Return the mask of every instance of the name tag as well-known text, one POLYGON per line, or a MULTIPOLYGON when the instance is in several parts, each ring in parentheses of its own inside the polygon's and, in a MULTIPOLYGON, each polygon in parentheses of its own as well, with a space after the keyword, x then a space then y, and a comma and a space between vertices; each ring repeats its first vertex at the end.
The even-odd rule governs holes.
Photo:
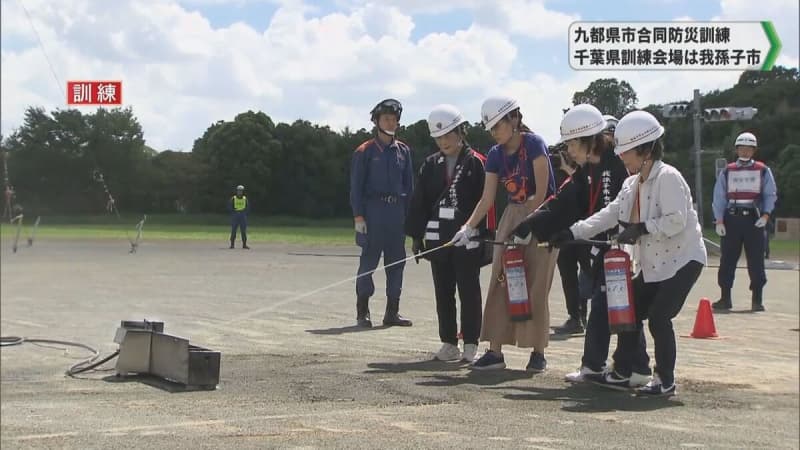
POLYGON ((439 218, 441 219, 452 220, 455 218, 455 208, 449 207, 443 207, 439 209, 439 218))
POLYGON ((590 252, 592 256, 596 256, 599 254, 600 250, 598 247, 594 246, 593 246, 590 251, 590 252))
POLYGON ((761 189, 761 172, 753 170, 744 170, 740 171, 731 171, 728 175, 728 192, 742 192, 759 193, 761 189))

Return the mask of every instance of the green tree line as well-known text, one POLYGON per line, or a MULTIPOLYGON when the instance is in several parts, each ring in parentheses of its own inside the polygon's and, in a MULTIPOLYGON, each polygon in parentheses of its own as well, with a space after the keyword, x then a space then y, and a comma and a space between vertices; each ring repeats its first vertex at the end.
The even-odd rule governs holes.
MULTIPOLYGON (((240 112, 233 120, 213 123, 194 141, 191 152, 156 151, 146 145, 143 130, 131 108, 100 109, 88 114, 75 109, 56 110, 48 113, 41 108, 29 107, 19 128, 1 140, 9 181, 16 193, 16 201, 35 214, 87 214, 103 212, 108 198, 97 176, 101 173, 120 210, 129 213, 163 213, 167 212, 212 213, 225 211, 225 202, 237 184, 245 184, 256 214, 313 217, 348 217, 349 163, 352 151, 371 136, 371 129, 337 131, 304 120, 276 124, 265 112, 240 112)), ((789 180, 800 176, 799 146, 800 124, 800 80, 797 69, 777 68, 769 72, 745 72, 734 87, 704 94, 703 107, 734 106, 753 106, 760 109, 754 121, 705 124, 702 130, 706 217, 710 221, 710 195, 714 180, 714 158, 733 158, 733 141, 739 132, 752 129, 759 137, 760 149, 758 156, 773 168, 780 188, 780 215, 800 217, 800 188, 789 180)), ((573 104, 588 102, 619 117, 638 106, 636 93, 629 83, 611 78, 597 80, 573 96, 573 104)), ((681 169, 693 186, 692 141, 691 119, 665 120, 667 160, 681 169)), ((424 119, 401 127, 397 135, 412 147, 415 168, 436 148, 424 119)), ((468 124, 468 141, 480 151, 486 152, 494 142, 479 123, 468 124)), ((650 105, 644 108, 660 115, 661 105, 650 105)))

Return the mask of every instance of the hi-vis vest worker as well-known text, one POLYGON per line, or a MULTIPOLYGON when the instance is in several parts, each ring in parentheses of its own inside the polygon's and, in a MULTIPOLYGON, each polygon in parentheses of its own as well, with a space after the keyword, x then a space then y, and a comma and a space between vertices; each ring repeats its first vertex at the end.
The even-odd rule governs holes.
POLYGON ((736 266, 743 246, 745 251, 750 279, 751 303, 751 311, 763 311, 763 287, 766 283, 764 260, 765 227, 774 208, 777 197, 777 188, 771 171, 764 163, 752 159, 757 147, 757 139, 752 133, 746 132, 739 135, 734 143, 738 159, 727 165, 720 174, 715 185, 712 204, 716 223, 716 230, 721 239, 721 257, 717 280, 721 290, 721 299, 712 305, 718 310, 729 310, 732 306, 731 290, 733 285, 736 266))
POLYGON ((247 215, 250 209, 250 205, 248 200, 244 193, 244 185, 238 185, 236 189, 236 195, 232 196, 228 203, 228 209, 232 214, 230 241, 230 249, 233 249, 236 239, 237 229, 240 228, 241 230, 243 249, 250 249, 247 245, 247 215))
POLYGON ((248 197, 244 196, 240 198, 235 196, 231 199, 233 199, 233 207, 235 212, 241 212, 245 211, 247 203, 247 198, 248 197))

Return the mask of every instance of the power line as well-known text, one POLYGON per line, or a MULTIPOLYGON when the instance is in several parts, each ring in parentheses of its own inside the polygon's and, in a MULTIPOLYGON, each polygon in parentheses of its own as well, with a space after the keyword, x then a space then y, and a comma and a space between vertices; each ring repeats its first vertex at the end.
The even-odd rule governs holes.
POLYGON ((17 3, 20 5, 24 12, 37 39, 40 49, 44 56, 52 74, 57 84, 62 95, 62 99, 66 99, 66 93, 63 86, 45 49, 42 41, 39 34, 27 9, 24 5, 22 1, 18 0, 17 3))

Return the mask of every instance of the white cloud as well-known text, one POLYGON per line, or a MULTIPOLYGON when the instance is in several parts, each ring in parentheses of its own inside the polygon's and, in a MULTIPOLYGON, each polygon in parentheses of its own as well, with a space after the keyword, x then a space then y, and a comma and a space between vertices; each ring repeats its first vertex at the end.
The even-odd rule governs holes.
MULTIPOLYGON (((781 55, 778 60, 779 64, 789 64, 794 63, 792 67, 798 67, 797 63, 800 52, 798 41, 800 37, 800 4, 795 0, 720 0, 721 14, 712 20, 720 20, 772 21, 778 35, 782 43, 781 55)), ((763 40, 763 33, 759 38, 763 40)))
MULTIPOLYGON (((566 40, 566 25, 578 15, 549 10, 539 0, 514 0, 495 4, 493 16, 484 16, 485 4, 477 0, 450 1, 390 0, 373 4, 358 0, 348 2, 349 9, 311 17, 312 8, 296 0, 232 0, 234 5, 262 1, 279 5, 264 30, 240 22, 218 28, 191 7, 224 0, 164 0, 116 2, 97 0, 64 0, 57 5, 45 0, 25 1, 61 82, 56 84, 19 2, 2 2, 2 78, 2 131, 4 135, 20 124, 25 107, 38 104, 49 110, 64 106, 63 83, 69 79, 122 79, 125 104, 133 107, 151 147, 189 150, 209 125, 250 109, 264 111, 276 121, 290 122, 300 118, 339 129, 369 127, 368 111, 380 98, 397 97, 404 103, 404 124, 425 118, 433 105, 446 102, 458 105, 469 120, 477 122, 482 99, 503 90, 519 97, 527 123, 550 142, 556 141, 562 108, 570 106, 572 94, 599 77, 613 77, 629 81, 637 91, 641 106, 689 98, 694 87, 705 91, 732 86, 741 74, 732 72, 571 72, 559 77, 542 65, 538 72, 520 77, 513 70, 521 55, 514 42, 519 35, 544 40, 544 45, 566 40), (463 30, 430 33, 413 42, 410 37, 415 25, 412 12, 434 13, 466 8, 482 18, 463 30)), ((743 18, 745 2, 725 1, 721 19, 743 18)), ((749 17, 790 15, 795 10, 784 5, 778 10, 749 17)), ((797 52, 783 53, 778 63, 797 63, 797 52)), ((786 48, 791 34, 778 28, 786 48)))

